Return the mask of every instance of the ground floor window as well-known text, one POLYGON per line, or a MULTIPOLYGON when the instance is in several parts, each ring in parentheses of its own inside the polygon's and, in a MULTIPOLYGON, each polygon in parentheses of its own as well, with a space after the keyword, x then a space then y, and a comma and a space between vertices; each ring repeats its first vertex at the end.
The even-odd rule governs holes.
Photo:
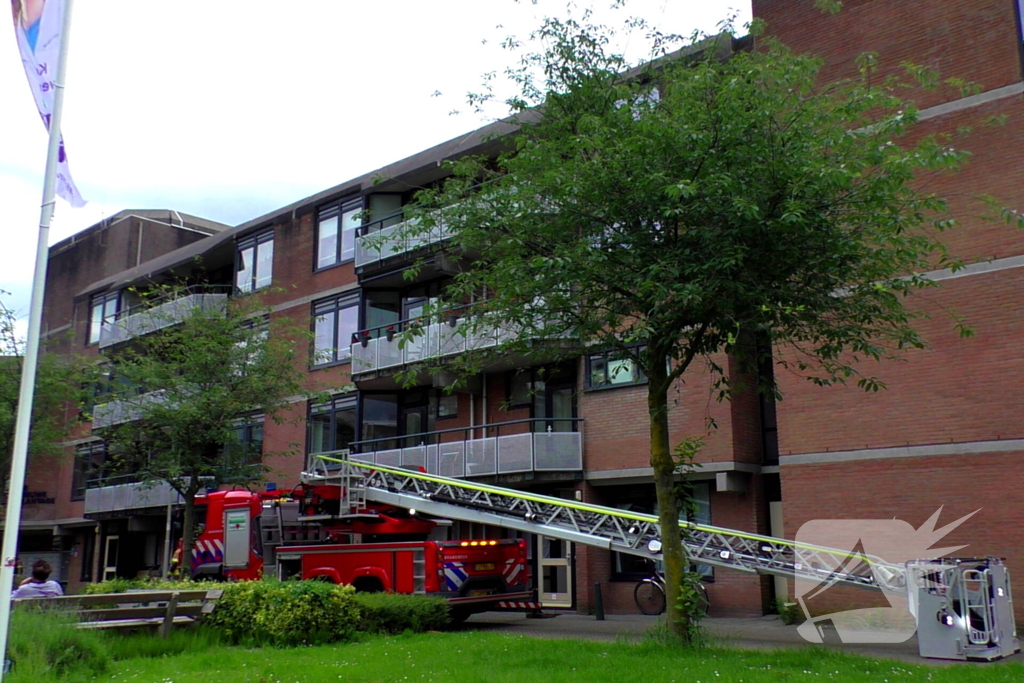
MULTIPOLYGON (((621 509, 646 514, 659 514, 654 485, 642 485, 644 486, 623 487, 613 495, 616 502, 610 505, 621 509)), ((650 576, 655 566, 645 558, 624 553, 612 552, 612 580, 637 581, 650 576)), ((706 482, 695 482, 690 484, 696 508, 692 521, 701 524, 711 524, 710 484, 706 482)), ((713 580, 714 572, 712 566, 699 564, 693 568, 706 580, 713 580)), ((663 567, 659 561, 656 568, 662 572, 663 567)))

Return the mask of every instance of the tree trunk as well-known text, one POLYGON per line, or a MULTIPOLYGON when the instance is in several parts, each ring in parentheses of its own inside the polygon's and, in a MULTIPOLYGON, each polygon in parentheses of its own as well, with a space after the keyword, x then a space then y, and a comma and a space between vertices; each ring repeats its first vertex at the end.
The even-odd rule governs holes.
POLYGON ((181 565, 181 577, 188 579, 192 577, 192 550, 194 545, 195 509, 195 496, 198 489, 190 484, 182 494, 184 500, 181 565))
POLYGON ((687 566, 679 525, 679 508, 676 495, 676 467, 669 441, 666 370, 664 362, 651 364, 648 388, 648 402, 650 422, 650 462, 652 467, 659 512, 665 580, 668 625, 672 632, 682 640, 687 638, 688 631, 685 620, 689 618, 685 611, 679 609, 678 600, 682 579, 687 566))

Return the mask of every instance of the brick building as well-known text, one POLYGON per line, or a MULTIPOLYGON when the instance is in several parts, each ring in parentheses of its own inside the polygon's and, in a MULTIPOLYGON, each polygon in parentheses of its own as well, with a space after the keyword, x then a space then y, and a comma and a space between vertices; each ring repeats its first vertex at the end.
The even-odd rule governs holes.
MULTIPOLYGON (((827 79, 851 74, 857 54, 876 50, 885 71, 909 59, 982 84, 980 93, 967 98, 935 92, 914 93, 930 131, 948 130, 1005 113, 1005 127, 978 126, 965 145, 975 153, 966 171, 942 181, 962 199, 955 207, 965 227, 948 237, 952 251, 978 263, 961 271, 932 273, 944 286, 916 305, 959 312, 978 330, 974 339, 959 340, 947 318, 938 314, 922 325, 932 348, 877 370, 891 388, 875 395, 844 388, 824 389, 781 375, 784 401, 775 405, 750 394, 715 404, 697 369, 689 372, 670 416, 673 440, 704 432, 709 412, 719 427, 708 439, 694 485, 700 519, 721 527, 791 536, 809 518, 901 518, 918 527, 941 504, 944 522, 983 508, 948 539, 949 544, 969 543, 969 554, 1006 556, 1016 576, 1024 576, 1024 540, 1015 519, 1024 511, 1024 497, 1015 480, 1024 470, 1024 400, 1013 384, 1024 366, 1020 336, 1024 311, 1024 236, 971 218, 982 212, 971 196, 989 192, 1011 207, 1024 205, 1018 183, 1024 142, 1012 132, 1024 109, 1020 34, 1017 0, 847 0, 841 14, 824 15, 808 0, 754 0, 754 11, 784 43, 825 58, 827 79)), ((383 462, 422 462, 428 470, 606 505, 653 511, 644 378, 628 365, 610 373, 614 358, 581 350, 575 361, 547 366, 535 360, 513 359, 482 372, 452 396, 439 390, 444 378, 424 375, 415 388, 396 382, 395 372, 426 356, 459 353, 445 320, 426 325, 422 344, 402 347, 387 332, 417 317, 450 278, 440 237, 415 243, 392 236, 414 189, 441 179, 443 159, 495 152, 508 129, 496 123, 232 228, 172 243, 170 226, 162 249, 127 242, 96 256, 84 246, 77 252, 90 268, 56 267, 69 245, 51 249, 51 279, 47 291, 47 326, 74 331, 68 350, 91 354, 112 351, 132 335, 130 287, 171 278, 204 284, 190 293, 198 304, 275 285, 269 299, 275 316, 287 316, 315 332, 307 371, 310 387, 332 393, 330 401, 293 403, 305 420, 296 425, 253 422, 246 436, 272 454, 300 442, 306 454, 347 447, 383 462), (409 280, 404 272, 423 256, 426 264, 409 280)), ((23 548, 46 545, 68 551, 64 577, 72 584, 155 569, 165 560, 169 493, 103 477, 102 427, 124 417, 111 402, 101 403, 71 440, 60 472, 32 467, 29 490, 46 491, 56 502, 27 507, 23 548)), ((647 571, 628 556, 537 537, 530 542, 542 601, 551 606, 589 610, 593 583, 601 583, 609 610, 632 611, 632 587, 647 571)), ((706 572, 713 615, 753 615, 770 609, 777 588, 770 579, 718 569, 706 572)), ((296 482, 305 458, 269 458, 269 480, 286 489, 296 482)), ((453 536, 501 535, 504 531, 455 523, 453 536)), ((88 238, 100 225, 71 240, 88 238)))

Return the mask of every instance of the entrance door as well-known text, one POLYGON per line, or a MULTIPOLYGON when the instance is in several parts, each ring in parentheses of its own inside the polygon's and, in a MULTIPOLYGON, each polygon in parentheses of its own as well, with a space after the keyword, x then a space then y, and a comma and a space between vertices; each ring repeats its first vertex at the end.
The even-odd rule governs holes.
POLYGON ((117 566, 119 550, 119 535, 111 535, 106 537, 103 563, 102 580, 106 581, 116 578, 117 566))
POLYGON ((573 544, 570 542, 537 535, 537 550, 539 582, 538 591, 540 603, 546 607, 572 607, 573 600, 572 571, 573 544))

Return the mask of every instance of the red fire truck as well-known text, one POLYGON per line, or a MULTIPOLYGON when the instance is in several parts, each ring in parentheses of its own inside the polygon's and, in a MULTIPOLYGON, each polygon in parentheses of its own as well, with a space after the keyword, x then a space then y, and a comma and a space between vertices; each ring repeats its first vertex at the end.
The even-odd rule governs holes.
POLYGON ((245 490, 213 492, 196 499, 197 532, 190 564, 193 578, 216 580, 256 580, 266 575, 286 579, 297 577, 352 585, 359 591, 386 591, 440 596, 450 600, 455 619, 495 608, 499 602, 533 600, 526 544, 522 539, 486 540, 426 540, 443 521, 422 518, 415 511, 369 503, 354 514, 339 514, 338 487, 301 485, 285 496, 275 492, 255 493, 245 490))

